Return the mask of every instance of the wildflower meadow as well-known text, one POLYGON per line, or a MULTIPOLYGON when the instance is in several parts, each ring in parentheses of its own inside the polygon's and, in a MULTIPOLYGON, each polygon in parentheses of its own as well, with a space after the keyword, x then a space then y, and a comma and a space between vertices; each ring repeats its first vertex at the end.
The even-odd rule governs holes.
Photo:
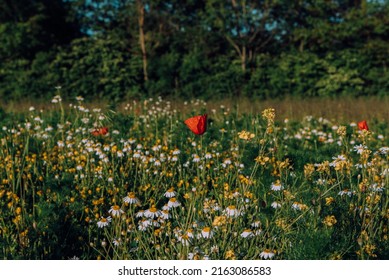
POLYGON ((2 112, 0 138, 0 259, 121 259, 150 260, 201 259, 223 260, 286 259, 389 259, 389 147, 387 123, 376 120, 355 119, 352 123, 337 123, 329 119, 307 116, 300 120, 277 119, 277 108, 259 108, 256 113, 238 112, 232 108, 220 106, 208 111, 203 101, 195 100, 182 103, 182 110, 173 108, 170 102, 159 98, 128 102, 121 111, 90 107, 80 96, 70 104, 64 103, 58 94, 42 109, 31 108, 27 111, 13 114, 2 112))

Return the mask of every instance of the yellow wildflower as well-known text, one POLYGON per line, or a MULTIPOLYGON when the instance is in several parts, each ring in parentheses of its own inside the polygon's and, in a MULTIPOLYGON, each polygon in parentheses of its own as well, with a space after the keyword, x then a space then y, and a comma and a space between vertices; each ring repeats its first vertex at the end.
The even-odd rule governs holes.
POLYGON ((235 256, 235 254, 233 250, 228 250, 225 255, 225 259, 235 260, 233 259, 237 258, 235 256))
POLYGON ((255 136, 255 134, 249 132, 244 130, 242 130, 242 131, 238 133, 238 137, 241 139, 249 141, 250 140, 254 138, 255 136))
POLYGON ((324 220, 323 219, 323 223, 327 226, 330 227, 336 224, 337 222, 337 221, 334 215, 330 215, 332 216, 326 216, 324 220))

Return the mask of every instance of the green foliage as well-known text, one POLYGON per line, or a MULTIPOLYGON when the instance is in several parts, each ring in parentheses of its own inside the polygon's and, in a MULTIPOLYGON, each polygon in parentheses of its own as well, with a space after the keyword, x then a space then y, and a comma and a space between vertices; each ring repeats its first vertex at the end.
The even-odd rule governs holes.
POLYGON ((33 51, 38 48, 43 46, 40 41, 36 38, 40 31, 33 28, 39 19, 33 18, 27 22, 15 23, 0 23, 0 57, 3 60, 8 60, 23 57, 31 57, 33 51))
POLYGON ((322 230, 318 231, 314 229, 307 227, 306 230, 302 230, 295 238, 297 239, 296 245, 289 249, 288 252, 290 259, 297 260, 304 260, 308 259, 313 260, 322 260, 330 258, 330 243, 332 242, 331 237, 331 230, 322 230))
POLYGON ((194 48, 188 53, 184 55, 179 70, 180 86, 181 90, 185 96, 201 96, 207 92, 207 82, 206 84, 207 75, 211 73, 210 65, 210 61, 208 61, 204 53, 199 50, 198 48, 194 48))
POLYGON ((66 96, 81 96, 110 100, 147 96, 196 96, 206 98, 219 98, 225 96, 253 96, 259 98, 271 98, 291 95, 303 97, 324 96, 349 96, 386 95, 389 88, 389 43, 389 5, 387 1, 219 1, 178 1, 174 0, 118 1, 77 0, 31 1, 22 0, 12 5, 7 1, 0 1, 0 96, 4 98, 43 97, 56 86, 61 85, 66 96))
POLYGON ((53 83, 61 85, 66 95, 71 96, 79 95, 110 99, 116 101, 124 97, 137 97, 140 91, 141 65, 138 57, 134 56, 118 39, 109 37, 84 38, 73 41, 69 49, 65 48, 60 50, 51 64, 51 69, 56 69, 56 75, 53 79, 53 83))
POLYGON ((150 74, 151 81, 147 82, 146 86, 151 95, 158 95, 165 96, 174 93, 178 88, 178 70, 181 63, 181 54, 174 52, 166 52, 160 56, 158 60, 151 61, 150 65, 150 69, 153 69, 150 74), (165 77, 162 79, 159 77, 165 77))
POLYGON ((239 62, 235 61, 230 61, 225 58, 219 58, 213 66, 213 72, 203 80, 204 86, 204 90, 206 90, 205 98, 218 98, 238 96, 242 93, 241 88, 243 87, 245 80, 245 73, 241 69, 239 62))

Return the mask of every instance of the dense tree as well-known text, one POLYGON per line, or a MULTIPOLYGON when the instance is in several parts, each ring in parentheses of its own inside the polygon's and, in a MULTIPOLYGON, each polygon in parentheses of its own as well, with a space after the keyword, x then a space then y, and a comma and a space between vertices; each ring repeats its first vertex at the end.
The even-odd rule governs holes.
POLYGON ((54 46, 61 45, 68 43, 80 34, 79 27, 76 20, 72 21, 68 4, 60 0, 44 0, 38 1, 20 0, 16 1, 6 0, 1 0, 0 3, 0 58, 5 59, 19 58, 22 57, 31 59, 38 51, 47 51, 54 46))
POLYGON ((274 17, 274 9, 277 5, 270 1, 262 1, 232 0, 226 1, 212 0, 207 2, 206 14, 204 19, 208 26, 216 32, 221 33, 222 37, 228 42, 237 54, 240 60, 242 71, 245 72, 247 67, 255 60, 256 55, 269 49, 268 46, 275 42, 275 38, 282 32, 282 27, 278 19, 274 17))
POLYGON ((64 94, 105 97, 117 100, 126 97, 161 94, 165 95, 215 97, 239 95, 262 97, 274 97, 290 94, 304 96, 370 95, 374 94, 385 95, 389 89, 389 74, 387 69, 389 61, 389 1, 345 0, 298 0, 294 1, 280 0, 116 0, 20 0, 16 1, 0 0, 0 96, 19 98, 26 95, 43 96, 52 93, 53 86, 62 85, 64 94))

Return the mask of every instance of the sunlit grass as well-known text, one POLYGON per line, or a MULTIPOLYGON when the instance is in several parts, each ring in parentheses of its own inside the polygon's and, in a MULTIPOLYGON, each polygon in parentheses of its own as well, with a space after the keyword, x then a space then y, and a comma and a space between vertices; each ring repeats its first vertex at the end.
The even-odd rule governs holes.
MULTIPOLYGON (((237 98, 228 98, 221 100, 210 100, 206 102, 194 99, 189 101, 177 98, 170 100, 170 108, 185 113, 189 113, 194 109, 201 107, 207 111, 218 110, 222 107, 229 108, 239 115, 247 113, 252 114, 257 114, 266 108, 277 108, 276 120, 282 120, 286 118, 293 120, 300 121, 305 117, 309 115, 319 118, 322 117, 333 121, 344 122, 351 122, 361 118, 373 120, 384 121, 389 119, 389 97, 371 97, 349 98, 348 97, 330 98, 310 98, 304 99, 291 97, 280 99, 273 99, 265 100, 241 97, 237 98)), ((42 109, 46 111, 54 108, 45 101, 40 101, 35 100, 24 100, 20 102, 11 101, 10 103, 5 102, 0 105, 6 112, 21 112, 26 111, 32 106, 38 110, 42 109)), ((126 105, 133 102, 132 100, 119 102, 114 105, 107 106, 107 102, 102 100, 90 100, 87 105, 91 108, 113 109, 118 112, 125 112, 126 105)), ((64 100, 65 108, 75 100, 64 100)))
POLYGON ((388 132, 385 112, 378 103, 374 120, 364 115, 370 130, 359 130, 357 123, 362 120, 364 102, 352 106, 361 110, 354 119, 348 109, 329 118, 319 116, 319 103, 314 113, 305 109, 297 110, 295 115, 285 108, 298 104, 284 102, 233 105, 231 101, 208 103, 198 100, 179 103, 158 99, 128 102, 112 111, 98 108, 95 104, 87 104, 80 98, 69 104, 56 97, 52 102, 18 109, 10 108, 3 112, 0 158, 0 229, 1 259, 67 259, 75 256, 82 259, 356 259, 387 259, 389 247, 388 236, 389 209, 388 186, 388 132), (208 113, 208 131, 202 136, 194 135, 183 123, 188 117, 208 113))

